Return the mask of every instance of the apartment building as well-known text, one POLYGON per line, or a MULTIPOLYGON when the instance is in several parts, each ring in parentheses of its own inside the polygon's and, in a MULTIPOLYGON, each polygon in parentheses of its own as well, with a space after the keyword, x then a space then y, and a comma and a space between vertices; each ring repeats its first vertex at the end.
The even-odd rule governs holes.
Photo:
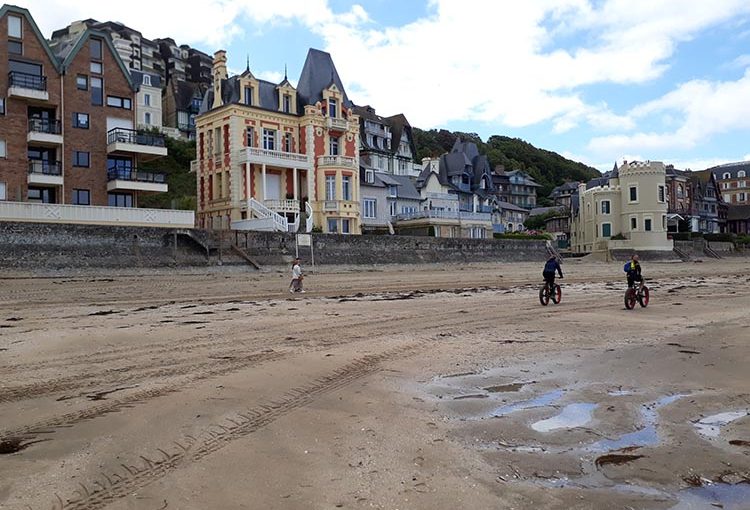
POLYGON ((317 230, 328 233, 361 234, 359 164, 359 119, 354 113, 330 54, 310 48, 296 88, 285 78, 279 84, 256 78, 248 67, 241 75, 228 76, 226 51, 215 52, 213 63, 213 86, 204 99, 200 114, 196 119, 197 141, 197 160, 195 164, 199 205, 198 222, 204 228, 232 228, 253 230, 308 231, 317 230))
POLYGON ((368 175, 375 172, 380 172, 397 175, 412 176, 416 177, 414 170, 414 157, 416 153, 411 126, 403 114, 386 117, 379 116, 373 107, 369 106, 353 106, 353 112, 360 117, 360 164, 368 171, 368 175))
POLYGON ((710 169, 718 183, 720 190, 723 202, 729 205, 750 205, 750 162, 746 161, 717 166, 710 169))
MULTIPOLYGON (((0 11, 0 25, 6 37, 0 38, 0 86, 6 93, 0 105, 0 199, 17 203, 12 207, 6 203, 1 218, 35 220, 38 212, 23 204, 47 204, 136 208, 140 194, 167 192, 165 174, 138 171, 139 162, 166 155, 163 137, 136 132, 135 105, 137 88, 107 34, 91 29, 79 32, 73 37, 56 39, 51 46, 43 37, 28 10, 6 5, 0 11)), ((64 214, 58 209, 45 211, 46 219, 62 218, 64 214)), ((152 216, 146 223, 154 224, 163 220, 152 216)))

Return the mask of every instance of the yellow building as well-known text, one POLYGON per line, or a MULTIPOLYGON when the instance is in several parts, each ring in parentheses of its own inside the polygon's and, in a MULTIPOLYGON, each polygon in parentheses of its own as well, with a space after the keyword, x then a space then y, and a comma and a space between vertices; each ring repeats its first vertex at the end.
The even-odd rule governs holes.
POLYGON ((359 123, 329 54, 310 48, 296 90, 286 77, 278 84, 256 78, 248 67, 242 75, 228 77, 225 51, 215 52, 213 66, 213 88, 206 94, 200 114, 196 119, 197 160, 192 165, 196 173, 198 194, 198 224, 202 228, 283 231, 310 231, 314 228, 323 232, 353 234, 360 234, 359 160, 358 145, 359 123))
POLYGON ((578 253, 605 252, 612 250, 657 251, 672 251, 673 243, 667 237, 666 166, 660 162, 627 162, 602 177, 580 185, 577 194, 573 195, 571 205, 571 250, 578 253))

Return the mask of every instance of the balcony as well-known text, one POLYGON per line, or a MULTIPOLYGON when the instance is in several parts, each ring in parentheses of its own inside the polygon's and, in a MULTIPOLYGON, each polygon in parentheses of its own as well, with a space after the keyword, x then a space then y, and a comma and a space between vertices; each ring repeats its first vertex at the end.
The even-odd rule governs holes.
POLYGON ((152 159, 168 155, 165 143, 164 136, 160 134, 144 133, 135 130, 122 128, 114 128, 107 132, 107 153, 135 153, 148 157, 144 159, 152 159))
POLYGON ((47 76, 36 75, 14 71, 9 73, 8 88, 8 97, 15 97, 43 101, 49 101, 49 96, 47 89, 47 76))
POLYGON ((61 126, 61 122, 57 120, 31 118, 28 122, 28 129, 27 142, 38 145, 49 146, 63 145, 63 140, 61 126))
POLYGON ((300 213, 300 201, 291 199, 285 199, 281 200, 264 200, 263 203, 266 207, 279 214, 294 213, 292 214, 300 213))
POLYGON ((343 168, 357 170, 355 158, 344 156, 319 156, 318 159, 318 167, 330 167, 343 168))
POLYGON ((334 211, 338 211, 339 206, 339 202, 334 200, 328 200, 324 202, 324 205, 323 210, 329 212, 334 211))
POLYGON ((348 130, 348 121, 344 119, 338 118, 328 117, 326 120, 328 128, 332 130, 339 131, 343 132, 348 130))
POLYGON ((139 191, 163 193, 168 191, 168 186, 166 182, 166 175, 161 173, 142 172, 135 169, 112 168, 108 170, 108 183, 107 187, 108 191, 139 191))
POLYGON ((456 211, 454 210, 450 211, 433 209, 429 210, 422 210, 409 213, 400 214, 396 216, 396 221, 403 221, 421 219, 434 219, 447 220, 470 221, 474 221, 491 222, 491 215, 488 213, 480 213, 456 211))
POLYGON ((27 180, 28 184, 48 186, 63 186, 62 165, 58 162, 52 162, 40 160, 31 160, 28 165, 28 175, 27 180))
POLYGON ((248 147, 240 150, 238 159, 240 163, 263 164, 276 167, 284 168, 311 169, 311 164, 310 159, 306 154, 278 151, 252 147, 248 147))

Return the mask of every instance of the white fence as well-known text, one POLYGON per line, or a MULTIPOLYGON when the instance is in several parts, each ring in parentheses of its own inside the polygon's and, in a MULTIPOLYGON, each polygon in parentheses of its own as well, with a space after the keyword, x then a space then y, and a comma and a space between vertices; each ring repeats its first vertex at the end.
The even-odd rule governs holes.
POLYGON ((69 223, 107 225, 191 228, 195 227, 195 215, 193 211, 172 210, 71 205, 0 201, 0 221, 10 221, 56 223, 69 223))

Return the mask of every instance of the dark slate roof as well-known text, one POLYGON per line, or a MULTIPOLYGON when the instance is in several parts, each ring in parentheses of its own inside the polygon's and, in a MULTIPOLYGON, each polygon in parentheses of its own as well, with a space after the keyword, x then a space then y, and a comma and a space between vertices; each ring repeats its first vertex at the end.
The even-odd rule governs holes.
POLYGON ((725 173, 729 173, 732 179, 738 178, 738 171, 744 171, 746 177, 750 177, 750 161, 740 162, 727 164, 714 167, 708 170, 713 172, 717 179, 722 179, 725 173))
POLYGON ((506 173, 509 177, 518 176, 522 176, 522 184, 526 186, 541 187, 531 176, 524 172, 520 170, 514 170, 506 173))
POLYGON ((577 191, 571 195, 571 210, 574 215, 577 215, 579 210, 579 194, 577 191))
POLYGON ((619 178, 619 169, 616 162, 615 161, 613 168, 611 172, 609 172, 609 177, 612 178, 619 178))
POLYGON ((750 205, 731 205, 728 207, 728 211, 727 220, 750 220, 750 205))
POLYGON ((134 83, 137 87, 143 84, 143 75, 148 74, 151 78, 151 86, 157 88, 162 86, 161 81, 161 77, 159 74, 151 73, 147 73, 132 69, 130 71, 134 83))
POLYGON ((540 207, 531 209, 530 216, 542 215, 551 212, 561 212, 559 213, 565 212, 566 208, 558 206, 556 207, 540 207))
POLYGON ((399 181, 395 180, 392 175, 386 174, 388 173, 384 173, 379 176, 385 185, 397 186, 400 184, 399 181))
MULTIPOLYGON (((183 81, 184 80, 173 80, 170 82, 174 90, 175 101, 177 110, 188 110, 191 105, 193 97, 202 97, 201 88, 199 83, 183 81)), ((201 110, 205 107, 205 98, 203 104, 201 110)))
POLYGON ((323 51, 311 48, 308 52, 300 77, 297 88, 298 96, 298 104, 299 112, 303 114, 304 106, 313 105, 317 102, 323 100, 322 91, 327 88, 333 83, 343 95, 343 106, 348 108, 353 105, 346 94, 345 89, 334 64, 330 54, 323 51))
POLYGON ((510 210, 520 212, 529 213, 529 210, 508 202, 503 201, 500 201, 496 202, 497 207, 504 210, 510 210))
POLYGON ((421 200, 422 198, 415 185, 414 181, 409 176, 391 175, 390 178, 398 183, 398 198, 421 200))
POLYGON ((570 181, 563 184, 555 187, 550 194, 550 197, 558 196, 564 192, 569 191, 573 191, 577 190, 578 186, 577 182, 570 181))
POLYGON ((609 185, 610 174, 608 173, 604 175, 604 176, 592 179, 586 183, 586 190, 596 187, 601 187, 609 185))

